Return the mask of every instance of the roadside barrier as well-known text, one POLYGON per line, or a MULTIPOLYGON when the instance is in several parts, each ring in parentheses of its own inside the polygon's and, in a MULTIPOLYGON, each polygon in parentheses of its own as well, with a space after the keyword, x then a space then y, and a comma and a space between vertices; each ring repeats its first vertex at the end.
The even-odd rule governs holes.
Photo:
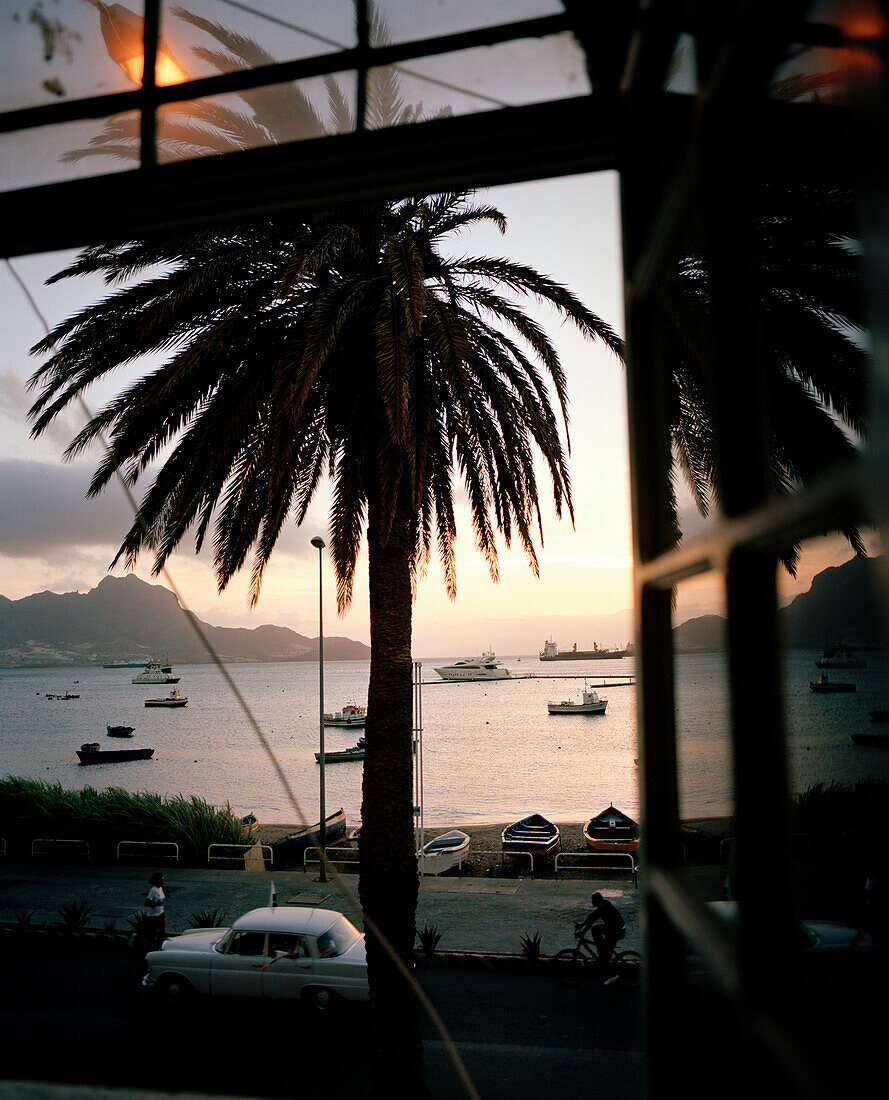
MULTIPOLYGON (((358 850, 340 849, 333 847, 328 847, 325 851, 327 862, 333 864, 358 865, 360 861, 358 850)), ((320 847, 309 847, 304 851, 303 864, 303 870, 307 873, 309 861, 320 865, 320 847), (310 858, 310 852, 315 854, 310 858)))
POLYGON ((240 844, 236 843, 217 843, 209 845, 207 852, 207 860, 208 864, 215 862, 230 862, 234 860, 244 859, 246 853, 259 848, 264 863, 271 865, 273 857, 271 845, 240 844))
POLYGON ((34 838, 31 845, 31 856, 69 855, 90 857, 90 846, 87 841, 79 839, 51 838, 34 838))
POLYGON ((486 851, 470 851, 465 858, 471 858, 474 856, 496 856, 500 858, 501 864, 505 864, 506 858, 515 859, 520 859, 527 858, 529 862, 530 877, 534 879, 534 855, 528 852, 514 851, 488 850, 486 851))
POLYGON ((177 843, 166 841, 145 841, 123 840, 118 842, 116 852, 116 858, 146 859, 152 862, 165 859, 179 863, 179 847, 177 843))
POLYGON ((575 869, 599 871, 605 870, 627 872, 631 874, 634 886, 638 886, 638 867, 633 853, 583 853, 561 852, 555 856, 554 874, 558 877, 560 865, 566 861, 578 860, 582 862, 574 865, 575 869))

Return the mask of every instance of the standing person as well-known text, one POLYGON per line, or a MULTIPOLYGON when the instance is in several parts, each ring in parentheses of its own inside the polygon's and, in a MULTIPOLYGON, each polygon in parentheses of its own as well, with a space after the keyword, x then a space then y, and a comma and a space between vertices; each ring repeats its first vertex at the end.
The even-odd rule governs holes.
POLYGON ((165 876, 159 872, 152 875, 149 880, 149 890, 147 894, 145 904, 148 911, 148 918, 152 943, 158 948, 162 945, 166 937, 165 904, 166 895, 164 889, 165 876))
POLYGON ((608 964, 615 945, 625 934, 625 922, 618 909, 597 891, 591 895, 592 911, 584 921, 581 929, 584 934, 590 930, 598 952, 600 966, 604 969, 608 964))

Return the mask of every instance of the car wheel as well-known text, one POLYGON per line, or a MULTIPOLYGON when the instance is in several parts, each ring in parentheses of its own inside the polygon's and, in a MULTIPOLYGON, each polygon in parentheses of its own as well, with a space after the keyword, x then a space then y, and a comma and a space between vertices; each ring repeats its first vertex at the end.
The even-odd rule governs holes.
POLYGON ((188 1001, 193 994, 193 988, 187 980, 177 975, 169 975, 159 982, 159 994, 164 1003, 172 1007, 178 1006, 188 1001))
POLYGON ((317 987, 307 991, 305 995, 305 999, 315 1013, 326 1015, 334 1013, 339 1006, 340 998, 333 992, 322 987, 317 987))

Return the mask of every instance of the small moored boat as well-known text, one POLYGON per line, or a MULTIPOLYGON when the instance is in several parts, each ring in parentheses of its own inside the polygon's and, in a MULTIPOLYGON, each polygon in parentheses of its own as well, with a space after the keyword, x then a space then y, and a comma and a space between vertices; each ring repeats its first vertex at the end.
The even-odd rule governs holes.
POLYGON ((141 759, 148 759, 153 756, 154 748, 110 750, 101 749, 99 743, 86 743, 76 752, 81 765, 117 762, 141 759))
MULTIPOLYGON (((350 748, 343 750, 335 750, 325 751, 324 756, 324 760, 325 764, 330 763, 356 761, 362 761, 365 757, 365 749, 363 744, 359 744, 350 748)), ((321 753, 317 751, 314 755, 317 763, 321 763, 321 753)))
MULTIPOLYGON (((272 842, 273 862, 276 866, 298 865, 302 863, 304 854, 308 847, 318 847, 321 833, 320 822, 313 826, 302 829, 272 842)), ((346 820, 344 811, 341 807, 338 811, 326 817, 324 834, 325 846, 340 840, 346 833, 346 820)))
POLYGON ((461 865, 468 852, 470 841, 469 835, 459 830, 452 830, 435 838, 424 845, 417 854, 419 873, 427 875, 438 875, 452 867, 461 865))
POLYGON ((144 703, 144 707, 162 707, 175 708, 187 706, 188 701, 188 697, 180 695, 178 689, 173 689, 166 697, 155 699, 146 699, 144 703))
POLYGON ((549 701, 547 705, 549 714, 588 714, 601 715, 605 713, 608 700, 599 696, 595 690, 589 689, 585 686, 580 702, 570 699, 559 701, 549 701))
POLYGON ((332 713, 324 713, 323 718, 324 727, 346 728, 357 727, 364 727, 366 720, 366 708, 350 702, 339 711, 332 713))
POLYGON ((639 829, 637 823, 623 812, 610 805, 607 809, 592 818, 582 830, 587 846, 596 851, 611 852, 636 852, 639 842, 639 829))
POLYGON ((853 733, 851 737, 853 745, 873 747, 878 747, 889 746, 889 733, 881 732, 863 732, 861 733, 853 733))
POLYGON ((826 674, 820 674, 815 682, 809 682, 809 687, 812 692, 821 694, 845 692, 852 692, 856 691, 856 687, 855 683, 831 681, 826 674))
POLYGON ((110 725, 106 725, 107 736, 112 737, 127 738, 132 736, 134 732, 134 727, 123 725, 110 725))
POLYGON ((560 833, 558 827, 539 814, 533 814, 510 825, 501 833, 501 844, 504 852, 528 852, 532 854, 552 854, 560 849, 560 833))

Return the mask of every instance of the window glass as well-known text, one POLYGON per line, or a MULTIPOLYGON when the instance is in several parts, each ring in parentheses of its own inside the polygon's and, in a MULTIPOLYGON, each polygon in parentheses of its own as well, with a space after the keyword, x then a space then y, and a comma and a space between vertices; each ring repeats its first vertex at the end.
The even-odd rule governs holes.
POLYGON ((562 14, 565 10, 560 0, 488 0, 481 4, 474 0, 438 0, 434 3, 419 4, 414 0, 377 0, 375 7, 379 17, 372 34, 372 44, 395 43, 450 34, 537 17, 562 14))
POLYGON ((276 958, 290 956, 305 957, 309 954, 303 937, 289 933, 269 933, 268 955, 276 958))
POLYGON ((345 953, 356 941, 360 935, 351 923, 344 917, 340 916, 331 927, 319 936, 317 941, 319 956, 324 957, 333 957, 345 953))
POLYGON ((228 954, 246 956, 261 956, 265 954, 266 933, 257 931, 234 932, 228 947, 228 954))

